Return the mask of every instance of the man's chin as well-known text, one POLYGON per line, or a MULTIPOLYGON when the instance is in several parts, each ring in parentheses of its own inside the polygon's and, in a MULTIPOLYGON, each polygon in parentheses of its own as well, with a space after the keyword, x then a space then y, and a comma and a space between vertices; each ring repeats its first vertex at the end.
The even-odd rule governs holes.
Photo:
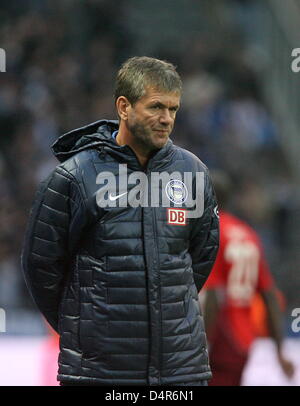
POLYGON ((163 136, 165 137, 161 137, 158 139, 153 140, 153 142, 152 143, 155 149, 160 149, 164 147, 167 143, 169 139, 169 136, 163 136))

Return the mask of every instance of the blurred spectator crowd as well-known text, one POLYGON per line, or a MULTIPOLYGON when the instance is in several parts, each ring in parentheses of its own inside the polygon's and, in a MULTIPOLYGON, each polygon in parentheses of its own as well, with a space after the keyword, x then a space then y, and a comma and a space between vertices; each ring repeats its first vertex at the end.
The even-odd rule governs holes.
MULTIPOLYGON (((68 1, 3 1, 0 14, 0 47, 7 51, 7 72, 0 74, 0 306, 6 309, 27 308, 32 309, 33 305, 25 287, 20 266, 20 255, 26 223, 37 185, 58 163, 51 153, 50 146, 58 136, 67 131, 101 118, 116 119, 113 102, 114 76, 121 62, 135 54, 136 39, 127 23, 129 2, 119 0, 116 13, 116 2, 104 0, 68 1)), ((297 269, 300 264, 300 257, 296 247, 297 223, 300 217, 295 192, 294 174, 281 147, 279 131, 269 108, 264 101, 260 74, 249 61, 247 44, 239 33, 232 34, 227 42, 223 40, 221 48, 217 40, 203 31, 187 39, 188 46, 176 50, 176 44, 171 43, 169 52, 159 49, 151 55, 174 62, 183 78, 184 90, 182 104, 172 138, 174 142, 197 154, 209 168, 225 169, 232 177, 236 186, 231 205, 234 212, 252 224, 262 237, 273 274, 288 300, 290 307, 300 307, 297 303, 299 280, 297 269)))

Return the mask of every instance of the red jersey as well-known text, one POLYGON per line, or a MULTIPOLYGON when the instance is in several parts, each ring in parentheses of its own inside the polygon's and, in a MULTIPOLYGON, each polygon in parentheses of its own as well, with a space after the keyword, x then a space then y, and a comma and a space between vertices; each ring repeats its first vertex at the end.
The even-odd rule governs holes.
POLYGON ((212 271, 203 289, 216 289, 220 295, 222 309, 220 315, 222 325, 231 336, 230 338, 242 351, 247 351, 256 334, 251 317, 251 305, 256 293, 261 291, 270 289, 274 283, 264 256, 261 242, 258 236, 254 230, 244 222, 230 214, 225 212, 220 212, 220 248, 212 271))

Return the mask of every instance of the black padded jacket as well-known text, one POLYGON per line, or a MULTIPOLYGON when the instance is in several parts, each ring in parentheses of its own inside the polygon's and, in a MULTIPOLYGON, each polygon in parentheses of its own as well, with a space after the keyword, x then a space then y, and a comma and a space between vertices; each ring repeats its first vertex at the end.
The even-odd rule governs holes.
POLYGON ((127 164, 128 175, 143 170, 130 146, 119 146, 110 134, 119 128, 116 121, 101 120, 62 135, 51 147, 61 163, 39 187, 31 211, 22 253, 22 265, 26 283, 36 304, 48 322, 60 334, 60 346, 58 380, 83 384, 122 385, 174 385, 178 383, 190 383, 211 378, 203 320, 198 301, 198 293, 209 275, 217 253, 219 236, 219 226, 214 191, 205 165, 193 154, 174 145, 171 140, 151 158, 144 172, 149 179, 152 172, 204 172, 204 212, 200 218, 187 218, 185 226, 168 223, 167 207, 149 207, 145 205, 121 207, 100 207, 97 203, 97 194, 99 189, 98 174, 108 171, 118 176, 119 164, 127 164))

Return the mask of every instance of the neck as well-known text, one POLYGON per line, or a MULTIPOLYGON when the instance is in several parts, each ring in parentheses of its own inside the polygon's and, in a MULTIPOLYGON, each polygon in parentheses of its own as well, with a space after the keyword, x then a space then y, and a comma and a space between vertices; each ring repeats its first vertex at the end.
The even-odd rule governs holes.
POLYGON ((152 154, 152 151, 148 150, 150 151, 145 150, 144 146, 143 146, 137 142, 135 137, 128 130, 122 121, 121 120, 118 133, 116 139, 117 144, 121 146, 123 145, 127 145, 132 148, 132 149, 135 153, 137 157, 139 162, 143 168, 145 168, 152 154))

